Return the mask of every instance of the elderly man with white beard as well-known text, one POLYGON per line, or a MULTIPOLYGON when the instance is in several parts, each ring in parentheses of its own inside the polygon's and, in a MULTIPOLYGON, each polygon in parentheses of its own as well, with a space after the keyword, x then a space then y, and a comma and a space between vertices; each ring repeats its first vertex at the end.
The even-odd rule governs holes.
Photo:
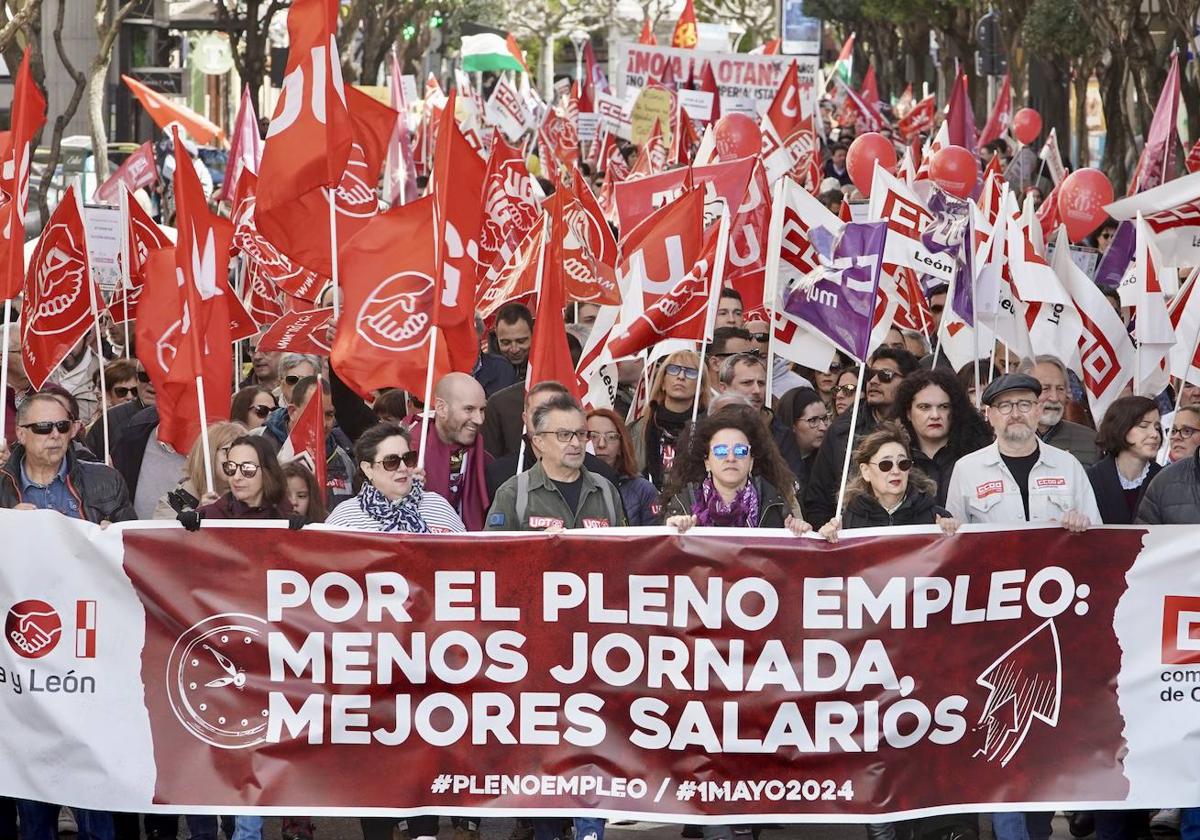
POLYGON ((1037 433, 1041 440, 1074 455, 1084 467, 1091 467, 1102 457, 1096 444, 1096 433, 1088 427, 1063 419, 1069 397, 1067 371, 1061 359, 1051 355, 1040 355, 1021 364, 1020 373, 1028 373, 1042 385, 1037 433))

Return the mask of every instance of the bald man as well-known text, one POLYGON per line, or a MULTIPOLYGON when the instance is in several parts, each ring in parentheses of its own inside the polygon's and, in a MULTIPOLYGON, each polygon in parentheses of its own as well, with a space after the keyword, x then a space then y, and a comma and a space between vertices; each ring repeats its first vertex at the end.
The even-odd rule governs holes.
POLYGON ((426 487, 440 494, 451 502, 469 530, 483 530, 485 513, 490 505, 485 478, 485 468, 492 458, 484 451, 481 430, 487 400, 482 386, 470 375, 456 372, 444 377, 436 384, 433 403, 434 417, 425 441, 426 487))

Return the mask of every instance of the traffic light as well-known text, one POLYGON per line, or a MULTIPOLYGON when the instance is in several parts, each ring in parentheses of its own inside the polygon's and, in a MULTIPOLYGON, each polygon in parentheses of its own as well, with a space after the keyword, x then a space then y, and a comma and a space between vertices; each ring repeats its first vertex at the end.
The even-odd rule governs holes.
POLYGON ((402 35, 405 40, 411 40, 415 37, 416 31, 416 27, 411 24, 407 24, 402 29, 402 35))
POLYGON ((981 75, 1002 76, 1008 71, 1007 60, 1000 25, 999 15, 991 10, 978 21, 976 28, 978 49, 976 53, 976 72, 981 75))
POLYGON ((444 17, 440 11, 435 11, 430 19, 430 25, 434 28, 438 28, 442 26, 444 22, 444 17))

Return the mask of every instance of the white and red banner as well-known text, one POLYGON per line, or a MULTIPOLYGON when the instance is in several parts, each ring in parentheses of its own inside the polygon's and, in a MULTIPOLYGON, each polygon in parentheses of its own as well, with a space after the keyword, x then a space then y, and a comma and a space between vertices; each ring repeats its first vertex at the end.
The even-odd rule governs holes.
POLYGON ((121 163, 108 179, 96 189, 94 199, 99 202, 114 205, 118 203, 121 186, 125 187, 132 193, 138 189, 152 185, 158 180, 152 141, 147 141, 121 163))
POLYGON ((710 65, 719 89, 719 106, 722 113, 737 111, 758 116, 771 104, 792 61, 797 62, 800 88, 809 89, 816 86, 817 56, 753 55, 742 53, 721 53, 617 42, 616 94, 623 98, 628 89, 646 87, 650 81, 664 78, 664 73, 670 72, 679 80, 702 77, 705 61, 710 65))
POLYGON ((768 531, 698 531, 681 538, 643 529, 581 534, 414 536, 307 528, 299 533, 251 522, 186 532, 173 524, 123 524, 103 530, 47 512, 0 511, 0 537, 13 553, 39 562, 0 564, 6 639, 0 643, 0 749, 24 759, 0 763, 0 794, 90 808, 139 812, 360 814, 569 814, 702 823, 861 821, 960 811, 1135 809, 1200 805, 1199 719, 1200 585, 1192 527, 1106 528, 1075 535, 1060 528, 967 529, 950 538, 921 529, 864 530, 835 544, 768 531))

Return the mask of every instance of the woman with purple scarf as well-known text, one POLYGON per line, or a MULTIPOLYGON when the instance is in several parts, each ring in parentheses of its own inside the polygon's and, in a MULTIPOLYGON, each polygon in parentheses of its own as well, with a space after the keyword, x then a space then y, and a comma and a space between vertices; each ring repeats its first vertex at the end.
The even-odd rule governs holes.
POLYGON ((798 536, 811 528, 802 518, 794 490, 794 481, 767 427, 753 409, 741 406, 730 406, 702 419, 690 435, 685 450, 672 467, 662 498, 666 524, 683 532, 694 526, 714 527, 787 528, 798 536))

